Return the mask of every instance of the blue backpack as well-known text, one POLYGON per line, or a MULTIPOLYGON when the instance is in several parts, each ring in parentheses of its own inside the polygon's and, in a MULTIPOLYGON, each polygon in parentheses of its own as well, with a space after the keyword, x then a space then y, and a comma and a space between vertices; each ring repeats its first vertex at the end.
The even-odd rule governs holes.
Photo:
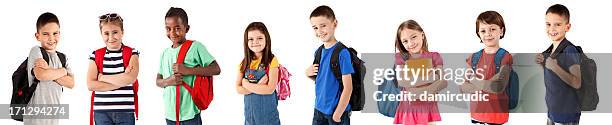
MULTIPOLYGON (((395 79, 392 80, 386 80, 385 78, 382 84, 378 86, 378 90, 382 92, 382 93, 377 95, 377 98, 383 98, 382 94, 392 94, 396 95, 400 93, 400 89, 397 84, 397 80, 395 78, 395 75, 391 76, 395 79)), ((384 100, 386 101, 377 101, 378 111, 383 115, 389 117, 394 117, 398 106, 399 105, 399 101, 395 100, 395 101, 384 100)))
MULTIPOLYGON (((509 98, 509 109, 511 110, 516 108, 518 104, 519 92, 519 78, 517 74, 514 70, 511 69, 510 78, 505 90, 509 98)), ((496 72, 499 72, 501 63, 503 57, 507 52, 505 49, 501 48, 496 52, 495 56, 494 61, 496 68, 496 72)), ((480 50, 472 55, 471 65, 473 70, 475 71, 479 60, 482 55, 483 51, 484 50, 480 50)))

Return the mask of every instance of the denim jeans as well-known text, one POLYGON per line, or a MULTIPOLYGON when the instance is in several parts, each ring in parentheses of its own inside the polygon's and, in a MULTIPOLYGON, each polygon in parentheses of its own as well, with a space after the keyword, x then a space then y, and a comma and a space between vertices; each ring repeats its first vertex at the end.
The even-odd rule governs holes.
POLYGON ((94 121, 96 125, 134 125, 135 123, 135 116, 134 112, 94 112, 94 121))
POLYGON ((249 94, 244 96, 244 107, 245 125, 280 125, 279 113, 277 107, 278 106, 277 93, 273 92, 274 93, 266 95, 256 94, 249 94))
MULTIPOLYGON (((193 119, 186 120, 184 121, 180 121, 179 125, 202 125, 202 120, 200 116, 200 114, 196 114, 193 119)), ((166 121, 167 125, 176 125, 176 123, 177 122, 173 121, 166 119, 166 121)))
POLYGON ((333 121, 332 115, 327 115, 315 109, 314 112, 313 120, 312 124, 315 125, 350 125, 350 117, 351 111, 345 111, 342 115, 340 119, 341 119, 341 122, 337 122, 333 121))

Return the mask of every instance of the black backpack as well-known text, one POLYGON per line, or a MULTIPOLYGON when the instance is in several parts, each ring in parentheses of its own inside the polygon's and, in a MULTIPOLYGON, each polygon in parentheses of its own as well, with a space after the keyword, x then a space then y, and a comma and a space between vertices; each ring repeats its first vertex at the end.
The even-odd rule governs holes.
MULTIPOLYGON (((596 62, 592 59, 586 56, 580 46, 576 46, 576 48, 579 53, 580 58, 581 80, 581 87, 576 90, 581 111, 591 111, 595 110, 599 102, 599 98, 597 90, 597 83, 596 79, 597 73, 597 69, 596 62)), ((555 57, 564 50, 565 47, 567 47, 567 44, 560 44, 558 48, 550 55, 553 57, 555 57), (553 56, 552 54, 557 54, 553 56)), ((544 53, 549 53, 553 50, 551 45, 544 53)), ((568 44, 573 45, 572 42, 568 44)))
MULTIPOLYGON (((340 42, 338 42, 331 56, 330 65, 334 74, 336 78, 340 83, 339 92, 343 89, 342 79, 342 75, 340 69, 339 58, 339 54, 342 49, 347 49, 350 53, 351 60, 352 66, 355 72, 351 74, 353 87, 352 92, 349 103, 351 106, 351 111, 362 111, 365 103, 364 80, 366 69, 363 61, 357 57, 357 51, 352 48, 348 48, 340 42)), ((322 44, 317 50, 315 54, 315 59, 313 64, 319 64, 321 58, 321 54, 324 47, 322 44)))
MULTIPOLYGON (((37 87, 37 85, 40 81, 35 78, 31 86, 29 86, 27 70, 27 65, 28 59, 25 59, 15 71, 12 76, 12 91, 13 89, 12 96, 10 106, 11 109, 15 110, 21 107, 22 108, 26 106, 30 101, 37 87)), ((17 121, 23 121, 23 112, 11 112, 11 118, 17 121)), ((64 53, 57 52, 58 56, 59 57, 63 67, 67 66, 66 65, 66 59, 64 53)), ((41 46, 40 50, 44 60, 49 62, 49 56, 45 50, 41 46)))

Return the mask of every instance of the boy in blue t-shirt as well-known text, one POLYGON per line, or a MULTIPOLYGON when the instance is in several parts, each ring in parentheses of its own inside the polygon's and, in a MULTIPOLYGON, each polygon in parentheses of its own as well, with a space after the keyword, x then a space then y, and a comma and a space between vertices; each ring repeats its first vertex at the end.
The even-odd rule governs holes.
POLYGON ((306 75, 315 80, 315 107, 313 119, 313 125, 330 125, 341 124, 346 125, 350 124, 350 107, 349 102, 352 91, 352 82, 351 74, 355 72, 352 66, 350 54, 347 49, 342 49, 337 56, 339 56, 338 60, 340 67, 340 72, 342 75, 342 82, 337 80, 331 68, 330 62, 333 51, 337 46, 338 41, 334 38, 334 32, 337 25, 337 21, 332 9, 329 7, 324 5, 316 8, 310 15, 310 21, 316 37, 323 42, 324 47, 321 52, 320 61, 316 64, 311 65, 306 71, 306 75), (343 89, 340 89, 340 84, 343 84, 343 89))
POLYGON ((579 122, 581 113, 577 92, 581 85, 580 55, 576 47, 569 41, 565 38, 566 32, 570 30, 571 25, 568 20, 570 16, 569 11, 564 5, 557 4, 548 8, 546 15, 546 30, 548 35, 552 42, 552 45, 542 54, 538 54, 536 57, 536 63, 544 65, 544 80, 546 91, 545 99, 548 111, 548 120, 547 124, 552 125, 577 125, 579 122))

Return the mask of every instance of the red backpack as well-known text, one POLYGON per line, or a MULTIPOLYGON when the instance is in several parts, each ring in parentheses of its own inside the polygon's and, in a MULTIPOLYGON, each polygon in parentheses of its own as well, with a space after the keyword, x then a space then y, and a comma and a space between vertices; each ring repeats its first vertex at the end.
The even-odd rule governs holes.
MULTIPOLYGON (((203 110, 207 109, 210 104, 212 100, 214 95, 213 92, 213 80, 212 76, 195 76, 196 78, 193 84, 193 87, 190 86, 183 81, 182 84, 178 85, 176 88, 176 103, 175 110, 176 120, 176 124, 179 125, 180 119, 179 114, 180 116, 180 87, 178 86, 182 86, 187 89, 187 90, 191 95, 192 99, 199 110, 203 110)), ((188 40, 182 44, 178 54, 177 63, 179 63, 179 62, 184 64, 186 54, 190 47, 193 42, 194 41, 188 40)))
MULTIPOLYGON (((103 64, 104 56, 106 52, 106 48, 100 48, 94 52, 94 60, 97 67, 98 72, 103 72, 103 64)), ((132 54, 132 48, 124 45, 122 47, 122 52, 123 62, 124 68, 128 68, 129 64, 132 54)), ((138 85, 138 80, 136 80, 133 84, 134 99, 135 113, 136 119, 138 119, 138 85)), ((91 97, 90 112, 90 125, 93 125, 93 108, 95 91, 92 91, 91 97)))

